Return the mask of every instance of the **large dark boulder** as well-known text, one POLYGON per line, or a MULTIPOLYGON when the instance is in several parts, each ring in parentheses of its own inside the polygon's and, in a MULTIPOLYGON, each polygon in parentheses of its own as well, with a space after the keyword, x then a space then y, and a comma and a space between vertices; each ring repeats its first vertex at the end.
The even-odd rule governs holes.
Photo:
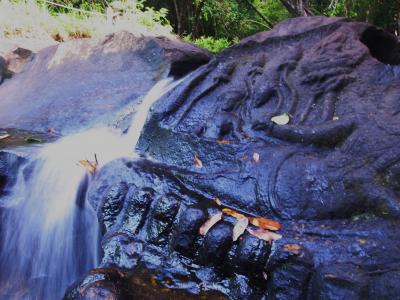
MULTIPOLYGON (((107 36, 101 40, 76 40, 48 47, 34 54, 24 48, 17 48, 0 59, 0 82, 5 80, 0 86, 0 128, 13 128, 43 131, 52 128, 60 133, 72 132, 101 122, 110 123, 120 116, 127 117, 131 116, 134 106, 158 80, 171 76, 181 76, 207 62, 210 57, 209 53, 192 45, 163 37, 138 37, 126 31, 107 36), (12 79, 4 80, 12 74, 12 79)), ((120 126, 126 126, 129 121, 120 126)))
MULTIPOLYGON (((270 32, 257 34, 226 50, 192 73, 175 89, 156 103, 137 147, 142 159, 135 161, 123 159, 112 162, 102 169, 89 189, 89 200, 97 211, 104 230, 102 245, 104 252, 101 267, 108 269, 118 268, 123 274, 114 284, 134 295, 137 290, 133 278, 145 270, 153 275, 154 286, 183 290, 199 296, 203 291, 218 291, 232 299, 375 299, 387 299, 400 294, 400 287, 388 278, 397 278, 400 261, 400 153, 398 147, 400 140, 400 88, 399 45, 395 37, 367 24, 350 22, 346 19, 314 17, 287 20, 270 32), (249 216, 271 218, 282 224, 281 239, 268 243, 247 233, 234 242, 231 237, 235 219, 227 214, 204 237, 199 234, 199 228, 204 220, 220 211, 216 198, 225 206, 249 216), (277 125, 270 119, 285 114, 289 116, 288 124, 277 125)), ((89 294, 77 294, 80 286, 78 282, 68 294, 69 299, 90 299, 89 294)))

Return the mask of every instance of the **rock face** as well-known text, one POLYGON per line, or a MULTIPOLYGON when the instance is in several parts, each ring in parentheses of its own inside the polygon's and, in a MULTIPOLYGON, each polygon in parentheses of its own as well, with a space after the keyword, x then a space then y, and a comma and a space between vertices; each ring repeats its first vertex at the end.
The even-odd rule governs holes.
POLYGON ((121 115, 122 121, 132 112, 135 103, 159 80, 168 76, 180 76, 209 61, 209 56, 207 52, 189 44, 164 38, 152 38, 138 37, 126 32, 111 35, 100 41, 84 40, 73 41, 45 48, 34 55, 26 49, 18 48, 0 58, 0 82, 4 81, 0 86, 0 128, 13 128, 42 131, 52 128, 60 133, 72 132, 97 123, 114 120, 121 115), (4 80, 12 75, 12 80, 4 80))
MULTIPOLYGON (((379 299, 399 298, 400 288, 395 282, 399 276, 400 254, 400 153, 398 147, 400 140, 400 66, 399 45, 394 37, 366 24, 349 22, 343 18, 295 18, 280 24, 270 32, 257 34, 224 51, 195 71, 181 84, 156 104, 137 148, 144 158, 137 161, 117 160, 104 167, 97 176, 89 191, 90 202, 97 210, 102 229, 104 256, 99 270, 71 288, 65 299, 91 299, 92 295, 103 292, 119 299, 139 293, 134 276, 149 271, 153 285, 185 291, 197 295, 213 291, 232 299, 379 299), (204 237, 199 234, 199 229, 206 219, 220 211, 223 206, 250 216, 270 218, 282 224, 281 239, 268 243, 246 232, 235 243, 231 238, 235 219, 226 214, 204 237), (270 118, 284 114, 289 116, 289 124, 277 125, 270 118), (118 279, 113 280, 108 274, 119 270, 118 279), (216 204, 215 198, 220 199, 222 207, 216 204)), ((167 300, 174 296, 162 295, 167 300)))

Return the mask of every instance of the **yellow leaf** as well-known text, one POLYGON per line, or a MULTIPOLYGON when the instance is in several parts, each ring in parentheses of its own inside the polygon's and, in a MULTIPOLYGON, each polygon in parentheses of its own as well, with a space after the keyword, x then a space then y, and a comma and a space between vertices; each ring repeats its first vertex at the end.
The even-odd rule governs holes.
POLYGON ((277 222, 270 219, 262 218, 257 218, 249 217, 249 220, 252 225, 265 229, 276 231, 280 229, 281 227, 281 225, 277 222))
POLYGON ((253 154, 253 159, 257 164, 259 162, 260 158, 260 157, 259 153, 255 152, 253 154))
POLYGON ((247 231, 254 236, 262 240, 270 242, 273 241, 277 240, 282 238, 282 235, 259 228, 254 230, 250 228, 247 228, 247 231))
POLYGON ((223 208, 222 211, 224 213, 231 216, 237 218, 235 219, 239 219, 246 218, 246 216, 235 211, 231 209, 227 208, 223 208))
POLYGON ((202 168, 203 166, 202 162, 196 155, 194 158, 194 163, 197 169, 198 168, 202 168))
POLYGON ((243 234, 247 227, 249 223, 249 222, 247 218, 238 218, 236 222, 233 229, 233 235, 232 237, 233 241, 237 241, 238 238, 243 234))
POLYGON ((2 134, 4 135, 0 135, 0 140, 1 140, 5 139, 11 136, 8 134, 2 134))
POLYGON ((92 162, 88 160, 80 160, 79 162, 89 173, 94 174, 96 171, 98 166, 96 162, 92 162))
POLYGON ((208 219, 200 228, 199 231, 200 235, 201 235, 205 236, 210 229, 218 222, 222 219, 223 212, 220 212, 216 214, 215 214, 208 219))
POLYGON ((276 124, 281 125, 285 125, 289 123, 290 119, 289 115, 286 113, 276 116, 272 117, 271 120, 273 122, 276 124))

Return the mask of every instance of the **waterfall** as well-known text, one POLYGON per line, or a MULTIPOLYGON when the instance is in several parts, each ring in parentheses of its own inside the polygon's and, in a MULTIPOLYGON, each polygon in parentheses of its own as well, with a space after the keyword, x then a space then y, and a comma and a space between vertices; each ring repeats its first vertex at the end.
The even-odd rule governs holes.
POLYGON ((96 213, 86 201, 86 190, 93 176, 78 162, 82 160, 94 161, 96 156, 100 167, 111 160, 121 157, 134 157, 134 149, 147 116, 150 105, 163 94, 181 82, 172 82, 170 78, 156 84, 143 99, 137 110, 131 126, 127 134, 123 135, 119 132, 110 128, 95 128, 76 134, 64 137, 53 143, 41 146, 34 158, 20 168, 17 181, 6 203, 12 203, 4 210, 1 223, 0 282, 0 299, 25 299, 50 300, 61 299, 67 287, 89 270, 97 266, 99 258, 99 233, 96 213))

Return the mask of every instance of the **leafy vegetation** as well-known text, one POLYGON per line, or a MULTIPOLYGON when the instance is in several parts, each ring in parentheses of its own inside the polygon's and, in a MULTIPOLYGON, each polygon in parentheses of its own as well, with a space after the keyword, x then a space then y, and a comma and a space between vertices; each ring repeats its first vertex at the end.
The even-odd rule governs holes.
POLYGON ((74 38, 96 37, 120 30, 126 30, 137 34, 154 35, 167 35, 171 33, 172 29, 166 18, 167 11, 164 9, 157 10, 149 8, 145 8, 143 2, 134 0, 118 2, 118 7, 111 8, 112 14, 107 14, 107 9, 94 1, 89 4, 88 2, 83 2, 73 9, 67 7, 74 7, 69 3, 58 3, 65 7, 51 5, 45 1, 21 0, 0 0, 0 37, 23 37, 39 39, 48 39, 52 38, 58 41, 63 41, 74 38))
POLYGON ((219 52, 225 48, 229 47, 233 42, 237 42, 239 40, 236 40, 236 39, 232 42, 225 38, 216 38, 209 36, 210 37, 205 37, 203 36, 196 39, 191 38, 191 36, 187 36, 183 38, 185 41, 193 43, 202 48, 208 49, 210 51, 215 53, 219 52))
POLYGON ((217 52, 242 38, 257 32, 270 29, 278 23, 291 17, 316 15, 333 16, 341 16, 360 21, 365 21, 381 27, 393 33, 398 34, 400 21, 400 0, 241 0, 122 0, 118 1, 102 0, 0 0, 0 35, 5 36, 52 37, 58 40, 66 40, 71 38, 88 37, 103 35, 113 31, 126 30, 139 34, 154 35, 166 35, 172 32, 204 48, 217 52))

